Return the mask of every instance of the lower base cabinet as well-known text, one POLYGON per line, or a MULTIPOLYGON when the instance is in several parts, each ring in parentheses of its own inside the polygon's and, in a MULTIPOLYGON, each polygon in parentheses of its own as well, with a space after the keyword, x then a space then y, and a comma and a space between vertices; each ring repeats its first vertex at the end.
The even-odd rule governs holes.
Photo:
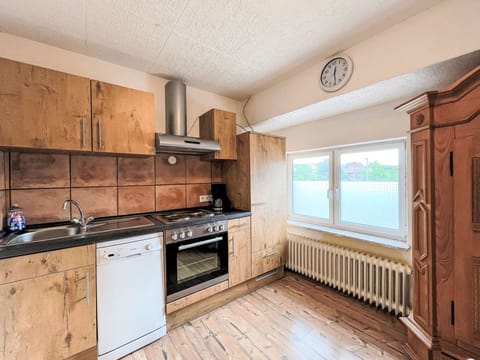
POLYGON ((250 217, 245 217, 237 219, 228 220, 228 240, 229 262, 229 288, 252 278, 252 265, 251 242, 251 228, 250 217))
POLYGON ((0 324, 2 324, 2 335, 0 339, 0 360, 26 359, 30 360, 41 359, 60 359, 75 358, 75 355, 96 347, 96 315, 95 270, 94 245, 80 247, 0 260, 0 324))

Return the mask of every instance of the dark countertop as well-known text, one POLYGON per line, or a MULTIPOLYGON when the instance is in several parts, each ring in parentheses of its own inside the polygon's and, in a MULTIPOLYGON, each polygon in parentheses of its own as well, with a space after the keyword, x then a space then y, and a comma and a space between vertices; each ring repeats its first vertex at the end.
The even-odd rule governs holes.
MULTIPOLYGON (((66 238, 59 238, 46 241, 40 241, 8 246, 0 247, 0 259, 62 249, 98 243, 101 242, 164 231, 169 229, 181 227, 178 223, 172 224, 162 224, 150 216, 157 213, 148 213, 144 214, 138 214, 115 217, 104 218, 99 221, 125 217, 140 216, 144 216, 153 222, 152 226, 144 226, 136 228, 113 230, 106 232, 102 232, 82 234, 77 235, 66 238)), ((250 211, 232 210, 211 217, 198 219, 189 221, 184 227, 216 221, 226 220, 244 217, 252 215, 250 211)), ((43 227, 48 227, 66 225, 70 223, 64 221, 63 223, 49 224, 43 227)), ((31 230, 43 228, 42 226, 32 226, 31 230)), ((3 238, 0 237, 0 243, 3 238)))

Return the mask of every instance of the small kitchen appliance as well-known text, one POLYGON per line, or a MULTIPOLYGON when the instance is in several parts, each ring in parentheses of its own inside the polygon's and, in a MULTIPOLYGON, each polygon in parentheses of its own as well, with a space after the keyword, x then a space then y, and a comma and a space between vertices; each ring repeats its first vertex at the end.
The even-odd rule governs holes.
POLYGON ((212 210, 215 212, 220 212, 220 213, 224 211, 230 210, 230 202, 227 196, 226 188, 226 184, 220 183, 216 183, 218 184, 211 184, 211 192, 213 201, 213 205, 212 210))

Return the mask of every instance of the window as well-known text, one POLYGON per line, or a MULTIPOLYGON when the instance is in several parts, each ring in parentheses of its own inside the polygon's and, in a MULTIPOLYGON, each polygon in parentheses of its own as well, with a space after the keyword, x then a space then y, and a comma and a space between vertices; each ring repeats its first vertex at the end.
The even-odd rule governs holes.
POLYGON ((364 145, 346 146, 315 151, 289 154, 289 174, 290 180, 289 203, 289 219, 332 227, 339 229, 405 241, 406 237, 406 207, 405 140, 391 141, 364 145))

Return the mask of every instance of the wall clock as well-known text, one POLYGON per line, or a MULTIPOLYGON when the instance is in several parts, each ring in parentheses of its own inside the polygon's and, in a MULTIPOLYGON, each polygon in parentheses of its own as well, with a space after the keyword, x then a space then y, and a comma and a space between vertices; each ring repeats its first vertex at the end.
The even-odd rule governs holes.
POLYGON ((329 92, 337 91, 343 87, 347 84, 353 72, 353 62, 348 56, 344 55, 338 55, 326 60, 325 64, 322 69, 320 76, 320 85, 323 90, 329 92))

